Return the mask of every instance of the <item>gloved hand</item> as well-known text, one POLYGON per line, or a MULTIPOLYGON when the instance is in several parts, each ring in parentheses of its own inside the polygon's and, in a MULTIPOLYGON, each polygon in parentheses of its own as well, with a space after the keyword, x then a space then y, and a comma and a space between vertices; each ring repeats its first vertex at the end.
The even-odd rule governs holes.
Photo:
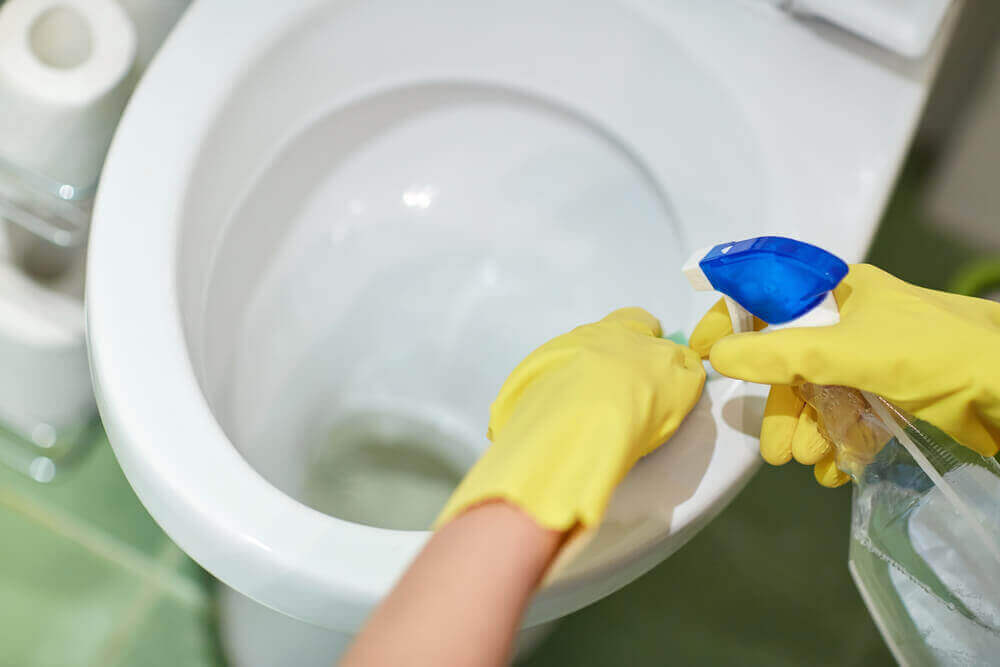
POLYGON ((804 383, 848 386, 878 394, 913 415, 942 429, 958 442, 988 457, 997 453, 1000 442, 1000 303, 935 291, 910 285, 873 266, 852 265, 848 274, 835 291, 841 322, 829 327, 791 329, 733 335, 724 303, 717 304, 700 322, 691 337, 691 346, 722 374, 747 381, 772 385, 761 430, 761 454, 769 463, 780 465, 794 458, 803 464, 815 464, 815 478, 825 486, 839 486, 849 478, 835 467, 832 445, 818 432, 816 412, 796 395, 791 387, 804 383))
POLYGON ((701 395, 705 374, 700 358, 691 349, 661 338, 659 321, 641 308, 626 308, 614 312, 598 322, 581 326, 542 345, 519 364, 503 385, 492 407, 487 435, 493 443, 462 481, 435 522, 438 527, 469 507, 488 499, 503 499, 517 505, 544 526, 557 531, 599 523, 614 489, 635 462, 670 438, 701 395))

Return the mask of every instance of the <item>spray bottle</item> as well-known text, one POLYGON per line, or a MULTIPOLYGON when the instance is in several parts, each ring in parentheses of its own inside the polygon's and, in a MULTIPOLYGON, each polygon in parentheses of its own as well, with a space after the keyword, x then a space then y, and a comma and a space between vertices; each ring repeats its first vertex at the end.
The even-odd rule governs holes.
MULTIPOLYGON (((882 397, 852 388, 806 384, 793 387, 798 395, 816 409, 820 430, 834 444, 837 466, 853 479, 853 496, 849 570, 872 616, 897 661, 902 665, 993 664, 1000 660, 1000 468, 995 459, 984 457, 962 446, 934 426, 917 420, 882 397)), ((721 244, 695 252, 682 269, 694 289, 722 292, 736 333, 753 330, 753 315, 768 323, 768 329, 836 325, 839 316, 833 290, 849 270, 842 260, 820 248, 792 239, 769 236, 721 244)))

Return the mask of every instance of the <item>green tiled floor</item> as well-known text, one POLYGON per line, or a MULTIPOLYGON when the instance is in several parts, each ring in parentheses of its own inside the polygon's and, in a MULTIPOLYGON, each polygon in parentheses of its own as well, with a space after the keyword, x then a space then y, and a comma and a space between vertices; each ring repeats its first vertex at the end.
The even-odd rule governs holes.
POLYGON ((210 627, 206 624, 203 614, 192 612, 190 605, 183 604, 168 596, 159 596, 134 632, 135 640, 126 647, 118 664, 151 667, 205 666, 222 664, 217 658, 215 638, 210 627))
MULTIPOLYGON (((103 435, 98 432, 93 452, 84 453, 85 458, 72 468, 60 472, 60 476, 52 483, 47 485, 29 484, 14 486, 24 491, 37 492, 32 495, 53 511, 86 518, 88 524, 98 531, 106 533, 109 538, 120 542, 148 556, 157 554, 167 542, 166 536, 150 518, 135 496, 116 463, 103 435)), ((4 471, 0 473, 4 482, 22 482, 22 477, 4 471)))
POLYGON ((62 480, 43 486, 0 467, 0 629, 0 665, 23 667, 135 667, 151 665, 205 666, 218 664, 210 620, 212 607, 207 578, 154 524, 129 487, 102 436, 85 459, 62 480))

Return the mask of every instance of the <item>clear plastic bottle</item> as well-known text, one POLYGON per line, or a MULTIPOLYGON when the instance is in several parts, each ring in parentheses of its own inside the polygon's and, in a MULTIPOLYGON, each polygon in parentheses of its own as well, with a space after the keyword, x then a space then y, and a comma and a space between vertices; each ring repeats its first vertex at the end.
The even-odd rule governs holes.
MULTIPOLYGON (((835 447, 837 465, 854 481, 849 569, 873 617, 898 662, 904 665, 967 665, 1000 664, 1000 464, 962 446, 931 425, 916 420, 879 396, 845 387, 805 384, 795 387, 800 397, 816 409, 820 431, 835 447)), ((753 330, 753 315, 769 323, 769 328, 832 326, 839 321, 838 305, 832 292, 848 272, 848 265, 825 250, 793 239, 767 236, 720 244, 696 251, 682 268, 693 288, 723 293, 735 333, 753 330)))
POLYGON ((835 446, 838 466, 854 481, 849 569, 873 617, 898 662, 904 665, 979 665, 1000 663, 1000 466, 994 458, 986 458, 962 446, 935 427, 915 419, 879 397, 847 388, 806 384, 796 390, 817 412, 821 431, 835 446))

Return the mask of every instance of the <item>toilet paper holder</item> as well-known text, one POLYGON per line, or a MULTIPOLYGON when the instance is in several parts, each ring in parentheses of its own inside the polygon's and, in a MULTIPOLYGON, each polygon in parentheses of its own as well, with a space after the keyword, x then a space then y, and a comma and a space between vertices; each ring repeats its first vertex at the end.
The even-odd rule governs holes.
POLYGON ((0 169, 0 366, 5 372, 0 375, 0 462, 40 482, 49 482, 80 457, 99 436, 100 426, 91 386, 84 330, 83 277, 92 205, 105 154, 125 104, 144 67, 187 5, 189 0, 0 0, 0 169))
POLYGON ((80 261, 87 235, 93 194, 93 188, 82 189, 68 184, 63 184, 16 167, 0 159, 0 218, 3 222, 10 258, 23 269, 36 278, 51 279, 61 274, 75 261, 80 261))
POLYGON ((0 4, 0 106, 4 111, 0 118, 0 214, 13 258, 32 275, 49 279, 66 269, 84 243, 89 219, 89 204, 113 131, 132 89, 137 43, 136 28, 128 13, 114 0, 8 0, 0 4))
POLYGON ((136 24, 118 0, 8 0, 0 3, 0 163, 0 366, 6 371, 0 375, 0 461, 40 482, 50 482, 95 440, 99 423, 90 382, 84 329, 83 272, 92 201, 108 144, 133 86, 137 41, 136 24))
POLYGON ((100 426, 91 385, 84 330, 83 279, 92 204, 105 155, 122 111, 144 67, 188 4, 188 0, 0 0, 0 307, 0 433, 0 462, 42 483, 58 478, 99 438, 100 426))
POLYGON ((6 370, 0 377, 0 462, 40 482, 49 482, 83 455, 100 431, 90 384, 84 331, 82 277, 93 190, 72 188, 0 160, 0 366, 6 370))

